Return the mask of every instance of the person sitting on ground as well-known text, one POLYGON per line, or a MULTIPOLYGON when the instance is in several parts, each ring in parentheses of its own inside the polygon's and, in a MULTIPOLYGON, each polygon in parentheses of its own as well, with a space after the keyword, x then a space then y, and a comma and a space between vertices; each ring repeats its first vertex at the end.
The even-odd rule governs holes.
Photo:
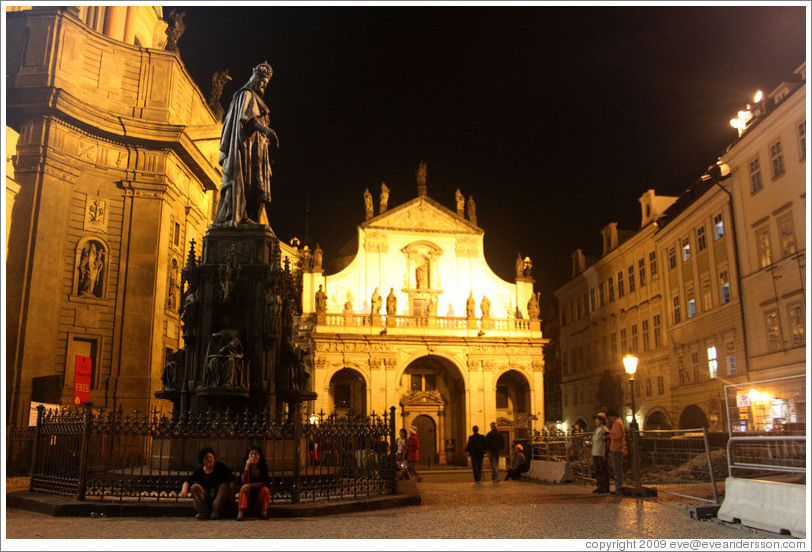
POLYGON ((234 494, 234 476, 226 465, 216 460, 214 449, 205 446, 198 452, 198 457, 201 467, 195 470, 183 484, 179 497, 183 498, 189 496, 190 492, 193 498, 197 519, 218 519, 226 516, 229 509, 233 506, 234 494))
POLYGON ((505 478, 505 482, 510 479, 519 480, 521 476, 522 469, 525 462, 525 457, 523 453, 523 446, 520 444, 515 444, 511 466, 507 471, 505 478))
POLYGON ((240 475, 241 486, 239 492, 237 522, 245 519, 247 508, 258 508, 260 518, 267 519, 267 511, 270 495, 268 469, 261 447, 253 446, 247 450, 243 469, 240 475))

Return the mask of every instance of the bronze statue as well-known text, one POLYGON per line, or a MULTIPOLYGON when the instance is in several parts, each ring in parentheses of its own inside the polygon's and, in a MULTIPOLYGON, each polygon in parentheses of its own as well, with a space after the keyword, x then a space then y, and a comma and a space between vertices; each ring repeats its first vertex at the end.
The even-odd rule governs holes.
POLYGON ((232 80, 228 73, 228 68, 220 71, 215 72, 212 77, 212 83, 210 96, 206 102, 220 121, 222 118, 224 111, 220 103, 221 96, 225 85, 228 81, 232 80))
POLYGON ((196 293, 193 291, 189 291, 185 298, 181 313, 182 331, 184 339, 195 336, 195 325, 197 320, 198 304, 198 299, 196 293))
POLYGON ((326 293, 322 290, 322 285, 319 285, 318 289, 315 293, 315 313, 326 313, 327 307, 327 297, 326 293))
POLYGON ((272 68, 266 61, 254 68, 251 78, 233 97, 224 121, 221 138, 219 162, 222 166, 223 175, 219 201, 214 221, 214 226, 235 227, 244 221, 258 223, 263 209, 270 220, 269 209, 271 198, 272 158, 279 147, 279 141, 275 131, 269 127, 270 122, 269 109, 262 99, 267 85, 272 75, 272 68))
POLYGON ((382 298, 378 291, 378 287, 376 287, 371 297, 371 314, 379 315, 381 310, 382 304, 382 298))
POLYGON ((185 363, 185 347, 174 352, 171 358, 166 364, 161 375, 164 390, 174 390, 176 387, 178 373, 182 372, 182 368, 185 363))
POLYGON ((322 270, 323 256, 323 252, 318 243, 317 243, 316 247, 313 252, 313 270, 318 271, 322 270))
POLYGON ((244 356, 242 344, 236 330, 225 328, 211 335, 206 354, 206 370, 204 376, 204 385, 211 387, 225 386, 229 387, 242 386, 244 374, 244 356))
POLYGON ((397 297, 394 293, 394 288, 390 288, 390 292, 387 297, 386 304, 386 315, 396 315, 397 309, 397 297))

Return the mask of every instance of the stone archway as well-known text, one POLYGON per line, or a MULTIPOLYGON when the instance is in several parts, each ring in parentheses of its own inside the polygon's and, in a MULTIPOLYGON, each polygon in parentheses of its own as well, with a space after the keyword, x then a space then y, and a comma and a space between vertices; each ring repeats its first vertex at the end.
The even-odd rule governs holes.
POLYGON ((466 432, 465 385, 459 370, 449 359, 436 355, 429 355, 413 360, 402 373, 400 379, 402 419, 402 427, 409 428, 421 416, 427 416, 432 420, 436 429, 432 435, 419 435, 421 445, 420 464, 425 466, 427 451, 433 447, 435 458, 431 460, 432 464, 454 464, 465 465, 468 460, 464 451, 467 436, 466 432), (433 441, 430 446, 427 442, 428 438, 433 441))
POLYGON ((652 412, 646 417, 643 429, 646 430, 670 430, 672 427, 664 412, 658 410, 653 412, 652 412))
POLYGON ((349 368, 343 368, 335 373, 330 380, 329 389, 330 404, 332 411, 338 415, 359 414, 366 414, 366 383, 364 377, 356 370, 349 368))
POLYGON ((687 429, 708 428, 709 424, 708 419, 703 410, 698 405, 690 405, 685 408, 680 416, 679 425, 679 429, 687 429))
POLYGON ((509 442, 519 439, 530 439, 532 431, 530 386, 527 379, 521 372, 514 370, 508 370, 498 378, 495 389, 496 399, 496 411, 497 417, 512 422, 509 438, 509 442))

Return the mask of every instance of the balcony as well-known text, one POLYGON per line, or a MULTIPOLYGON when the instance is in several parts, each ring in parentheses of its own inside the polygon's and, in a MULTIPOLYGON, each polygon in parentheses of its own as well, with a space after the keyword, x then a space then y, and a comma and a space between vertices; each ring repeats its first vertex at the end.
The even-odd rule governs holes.
POLYGON ((507 318, 501 319, 470 319, 462 317, 450 317, 358 314, 352 313, 326 313, 311 315, 313 333, 333 333, 364 335, 381 335, 385 332, 389 336, 412 336, 416 335, 436 337, 477 337, 530 338, 541 339, 542 334, 539 320, 507 318))

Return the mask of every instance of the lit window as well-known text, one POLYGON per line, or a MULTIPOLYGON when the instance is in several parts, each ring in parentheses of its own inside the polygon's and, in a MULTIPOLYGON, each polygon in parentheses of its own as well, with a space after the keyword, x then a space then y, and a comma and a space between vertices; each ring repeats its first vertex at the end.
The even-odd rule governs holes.
POLYGON ((693 318, 696 314, 696 305, 693 286, 686 288, 687 319, 693 318))
POLYGON ((780 349, 779 323, 778 318, 778 314, 776 310, 772 310, 765 314, 765 318, 767 334, 767 343, 769 351, 776 351, 780 349))
POLYGON ((697 228, 696 232, 697 238, 697 247, 698 251, 702 251, 706 249, 706 245, 705 226, 700 226, 702 227, 697 228))
POLYGON ((691 257, 691 250, 690 241, 687 237, 682 240, 681 244, 682 252, 682 258, 683 262, 687 262, 691 257))
POLYGON ((781 243, 782 254, 783 258, 793 254, 797 251, 797 244, 795 236, 792 213, 788 212, 778 220, 778 224, 781 243))
POLYGON ((614 301, 614 290, 613 277, 609 277, 608 280, 607 288, 608 292, 608 300, 610 303, 614 301))
POLYGON ((714 216, 714 240, 718 240, 724 237, 724 222, 721 213, 714 216))
POLYGON ((711 379, 717 377, 718 367, 716 346, 712 346, 707 348, 707 356, 708 362, 709 376, 711 379))
POLYGON ((668 254, 667 252, 669 269, 675 269, 677 264, 676 259, 675 247, 674 249, 673 247, 668 249, 668 254))
POLYGON ((664 384, 664 378, 662 375, 658 375, 657 378, 657 385, 658 395, 662 395, 665 393, 664 384))
POLYGON ((661 318, 659 314, 653 316, 653 327, 654 343, 654 347, 656 348, 660 347, 662 343, 661 330, 661 318))
POLYGON ((624 284, 623 273, 624 272, 620 271, 617 276, 618 282, 618 298, 622 298, 624 295, 624 284))
POLYGON ((702 296, 702 311, 705 312, 712 308, 712 291, 710 277, 703 279, 701 284, 702 296))
POLYGON ((634 267, 635 266, 631 265, 628 267, 628 271, 629 291, 630 293, 635 291, 635 282, 634 267))
POLYGON ((773 180, 774 179, 782 175, 785 171, 782 148, 780 140, 769 146, 773 180))
POLYGON ((756 243, 758 251, 759 267, 762 268, 771 265, 771 252, 769 232, 769 229, 766 225, 756 231, 756 243))
POLYGON ((638 352, 638 327, 636 323, 631 326, 631 350, 634 354, 638 352))
POLYGON ((806 123, 803 121, 797 125, 797 129, 799 145, 800 153, 800 159, 805 159, 806 155, 806 144, 805 129, 806 123))
POLYGON ((797 303, 789 306, 789 315, 793 346, 803 346, 805 343, 805 311, 801 303, 797 303))
POLYGON ((620 332, 621 350, 621 354, 625 354, 624 355, 628 352, 627 347, 627 338, 626 329, 621 329, 620 332))
POLYGON ((720 300, 721 304, 727 304, 730 300, 731 296, 730 291, 730 287, 728 273, 726 270, 720 272, 719 279, 720 277, 720 300))
POLYGON ((643 351, 649 351, 649 322, 647 319, 642 321, 642 341, 643 351))
POLYGON ((645 260, 641 258, 638 263, 638 270, 640 287, 646 286, 646 275, 645 260))
POLYGON ((760 169, 759 159, 755 157, 755 159, 748 163, 748 168, 750 176, 751 193, 755 193, 761 190, 763 186, 760 169))
POLYGON ((674 324, 678 324, 681 320, 680 301, 679 295, 675 294, 672 298, 672 306, 673 320, 674 324))
POLYGON ((656 252, 652 251, 649 255, 650 277, 652 281, 658 277, 657 266, 656 252))

